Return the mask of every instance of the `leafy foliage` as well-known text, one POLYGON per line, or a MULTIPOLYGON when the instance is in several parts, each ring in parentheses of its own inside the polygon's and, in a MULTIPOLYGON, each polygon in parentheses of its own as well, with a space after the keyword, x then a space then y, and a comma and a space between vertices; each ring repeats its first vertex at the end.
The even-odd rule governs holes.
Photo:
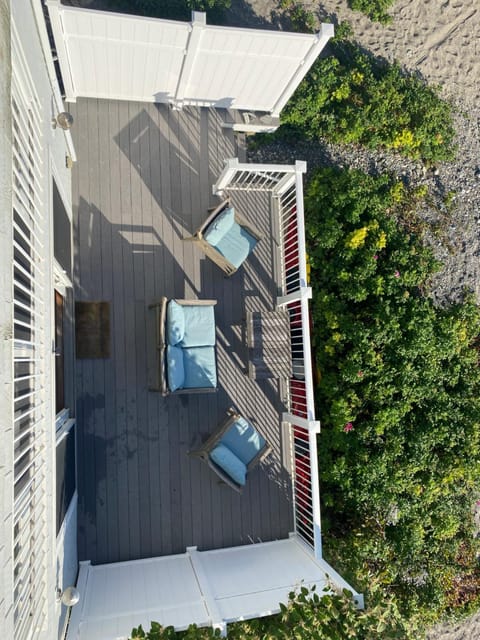
POLYGON ((280 12, 279 16, 284 27, 287 30, 302 32, 314 32, 317 24, 315 15, 312 11, 305 8, 301 3, 296 0, 280 0, 279 5, 280 12))
POLYGON ((403 225, 404 215, 408 218, 416 196, 385 175, 376 179, 359 172, 327 169, 319 172, 310 180, 306 201, 309 253, 312 266, 314 335, 321 378, 317 391, 317 405, 322 408, 322 431, 319 446, 324 522, 341 563, 347 557, 358 577, 374 574, 402 598, 403 611, 421 609, 434 615, 453 605, 460 578, 477 574, 471 509, 480 477, 480 374, 476 341, 480 331, 480 312, 472 301, 439 310, 426 295, 428 280, 436 266, 429 250, 403 225))
POLYGON ((335 142, 346 143, 359 143, 370 148, 383 147, 397 150, 406 156, 432 163, 453 158, 454 149, 453 141, 455 133, 452 123, 452 107, 440 98, 435 89, 428 86, 416 76, 404 73, 398 65, 380 61, 363 52, 358 45, 347 41, 337 41, 334 45, 334 56, 318 59, 287 105, 282 115, 282 123, 297 134, 313 140, 323 136, 335 142))
POLYGON ((202 11, 207 11, 209 17, 209 21, 218 21, 221 17, 223 11, 231 6, 231 0, 103 0, 101 8, 119 12, 130 13, 152 17, 181 20, 191 20, 191 10, 202 11))
POLYGON ((361 12, 368 16, 371 20, 386 24, 393 20, 387 11, 393 4, 394 0, 349 0, 349 6, 353 9, 361 12))
MULTIPOLYGON (((348 592, 339 594, 328 591, 318 594, 303 587, 296 593, 291 592, 288 604, 280 604, 281 614, 232 624, 228 628, 228 637, 233 640, 291 640, 297 638, 304 640, 345 640, 353 638, 357 640, 392 640, 396 638, 418 638, 403 620, 393 599, 384 598, 380 589, 373 590, 370 605, 366 611, 357 611, 348 592)), ((220 637, 220 631, 209 628, 200 629, 192 624, 186 632, 175 633, 173 627, 162 628, 158 623, 152 623, 150 632, 146 632, 140 627, 132 631, 131 640, 145 639, 150 640, 209 640, 220 637)))

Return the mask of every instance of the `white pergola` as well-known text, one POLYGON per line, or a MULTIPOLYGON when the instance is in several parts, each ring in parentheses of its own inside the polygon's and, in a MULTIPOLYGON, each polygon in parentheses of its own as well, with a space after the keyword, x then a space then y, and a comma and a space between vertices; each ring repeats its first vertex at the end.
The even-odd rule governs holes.
MULTIPOLYGON (((81 563, 77 586, 82 596, 80 602, 73 608, 66 640, 127 640, 133 627, 141 626, 148 631, 153 620, 165 626, 173 625, 177 631, 185 629, 192 623, 217 628, 225 635, 227 623, 280 613, 279 601, 287 603, 289 594, 302 586, 315 587, 320 595, 324 589, 352 589, 324 560, 315 558, 295 534, 290 539, 201 552, 192 546, 183 554, 105 565, 93 566, 89 563, 81 563)), ((363 605, 362 596, 354 594, 358 607, 363 605)))
POLYGON ((67 100, 74 101, 79 97, 86 97, 167 103, 177 108, 187 105, 217 107, 269 113, 273 116, 278 115, 334 32, 333 25, 323 23, 318 34, 305 34, 206 25, 206 14, 194 12, 190 23, 149 18, 63 6, 59 0, 46 0, 50 17, 67 100))

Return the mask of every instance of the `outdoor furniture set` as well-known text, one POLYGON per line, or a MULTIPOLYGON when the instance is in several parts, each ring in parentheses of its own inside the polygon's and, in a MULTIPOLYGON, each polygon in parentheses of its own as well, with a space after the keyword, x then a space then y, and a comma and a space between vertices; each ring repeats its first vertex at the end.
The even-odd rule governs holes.
MULTIPOLYGON (((216 331, 214 310, 217 300, 197 300, 169 299, 162 297, 160 301, 150 304, 150 310, 154 316, 156 357, 154 371, 155 379, 150 389, 169 395, 217 392, 216 331)), ((202 446, 191 454, 205 462, 219 477, 221 481, 241 493, 248 472, 272 451, 265 440, 248 420, 233 410, 229 410, 227 417, 202 446)), ((195 242, 203 252, 229 276, 233 275, 248 257, 263 236, 225 200, 212 210, 206 220, 193 236, 185 239, 195 242)))

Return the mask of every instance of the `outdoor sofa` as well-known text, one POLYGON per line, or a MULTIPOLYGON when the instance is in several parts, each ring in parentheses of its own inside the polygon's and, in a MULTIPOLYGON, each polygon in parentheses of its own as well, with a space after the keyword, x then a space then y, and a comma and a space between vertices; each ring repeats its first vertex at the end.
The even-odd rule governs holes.
POLYGON ((159 391, 164 395, 213 392, 217 391, 216 342, 216 332, 214 310, 217 300, 198 300, 168 299, 164 296, 160 301, 150 305, 150 310, 154 315, 156 346, 154 373, 155 379, 149 389, 159 391))

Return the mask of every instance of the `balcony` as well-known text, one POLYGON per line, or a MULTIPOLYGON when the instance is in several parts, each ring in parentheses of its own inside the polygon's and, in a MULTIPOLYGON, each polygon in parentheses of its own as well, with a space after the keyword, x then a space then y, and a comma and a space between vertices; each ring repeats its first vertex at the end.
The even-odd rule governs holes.
POLYGON ((153 619, 182 628, 191 622, 224 626, 231 620, 273 613, 299 580, 323 586, 328 574, 337 585, 349 587, 321 557, 321 543, 316 440, 319 427, 314 414, 306 260, 304 239, 302 175, 306 166, 250 165, 239 162, 245 151, 233 136, 226 110, 189 107, 177 112, 165 105, 81 98, 72 108, 78 161, 74 168, 73 206, 75 218, 75 291, 77 301, 102 301, 110 304, 110 353, 108 358, 77 359, 78 545, 81 568, 78 584, 86 596, 81 606, 74 609, 68 638, 97 637, 95 629, 115 619, 125 627, 111 629, 112 638, 130 632, 128 626, 153 619), (150 329, 148 305, 162 297, 216 299, 218 392, 165 396, 148 390, 149 360, 155 345, 150 329), (251 421, 272 447, 272 454, 249 475, 242 495, 221 484, 208 467, 187 454, 207 438, 232 406, 251 421), (205 220, 208 208, 219 202, 218 197, 226 197, 264 236, 242 267, 229 278, 193 244, 184 240, 205 220), (288 309, 292 366, 289 376, 249 375, 249 352, 245 337, 247 312, 268 312, 288 309), (169 586, 177 570, 191 586, 197 613, 192 613, 179 594, 187 593, 185 580, 171 593, 169 586), (235 593, 223 588, 234 571, 238 571, 235 593), (117 595, 109 602, 105 585, 109 584, 117 595), (282 577, 272 569, 280 562, 283 567, 282 577), (157 577, 147 585, 146 574, 157 577))
POLYGON ((205 219, 208 206, 215 203, 211 188, 220 175, 225 159, 238 153, 231 131, 222 129, 222 111, 191 109, 179 112, 164 106, 82 99, 75 105, 77 164, 74 170, 74 192, 76 264, 75 284, 77 301, 105 301, 110 303, 111 358, 77 360, 78 461, 79 481, 79 555, 95 563, 115 562, 183 552, 190 545, 211 549, 285 538, 293 527, 291 480, 291 445, 288 430, 282 427, 281 418, 287 407, 289 390, 286 379, 250 380, 246 374, 246 351, 243 338, 245 310, 273 310, 281 288, 281 274, 278 263, 278 235, 270 209, 269 191, 258 191, 250 198, 240 191, 232 199, 266 236, 241 270, 229 279, 191 243, 182 241, 205 219), (155 346, 148 332, 148 304, 164 295, 168 297, 216 299, 217 346, 219 390, 214 394, 163 397, 148 390, 148 359, 155 346), (212 472, 186 454, 213 430, 231 405, 253 421, 275 451, 264 466, 252 473, 242 497, 218 484, 212 472))

